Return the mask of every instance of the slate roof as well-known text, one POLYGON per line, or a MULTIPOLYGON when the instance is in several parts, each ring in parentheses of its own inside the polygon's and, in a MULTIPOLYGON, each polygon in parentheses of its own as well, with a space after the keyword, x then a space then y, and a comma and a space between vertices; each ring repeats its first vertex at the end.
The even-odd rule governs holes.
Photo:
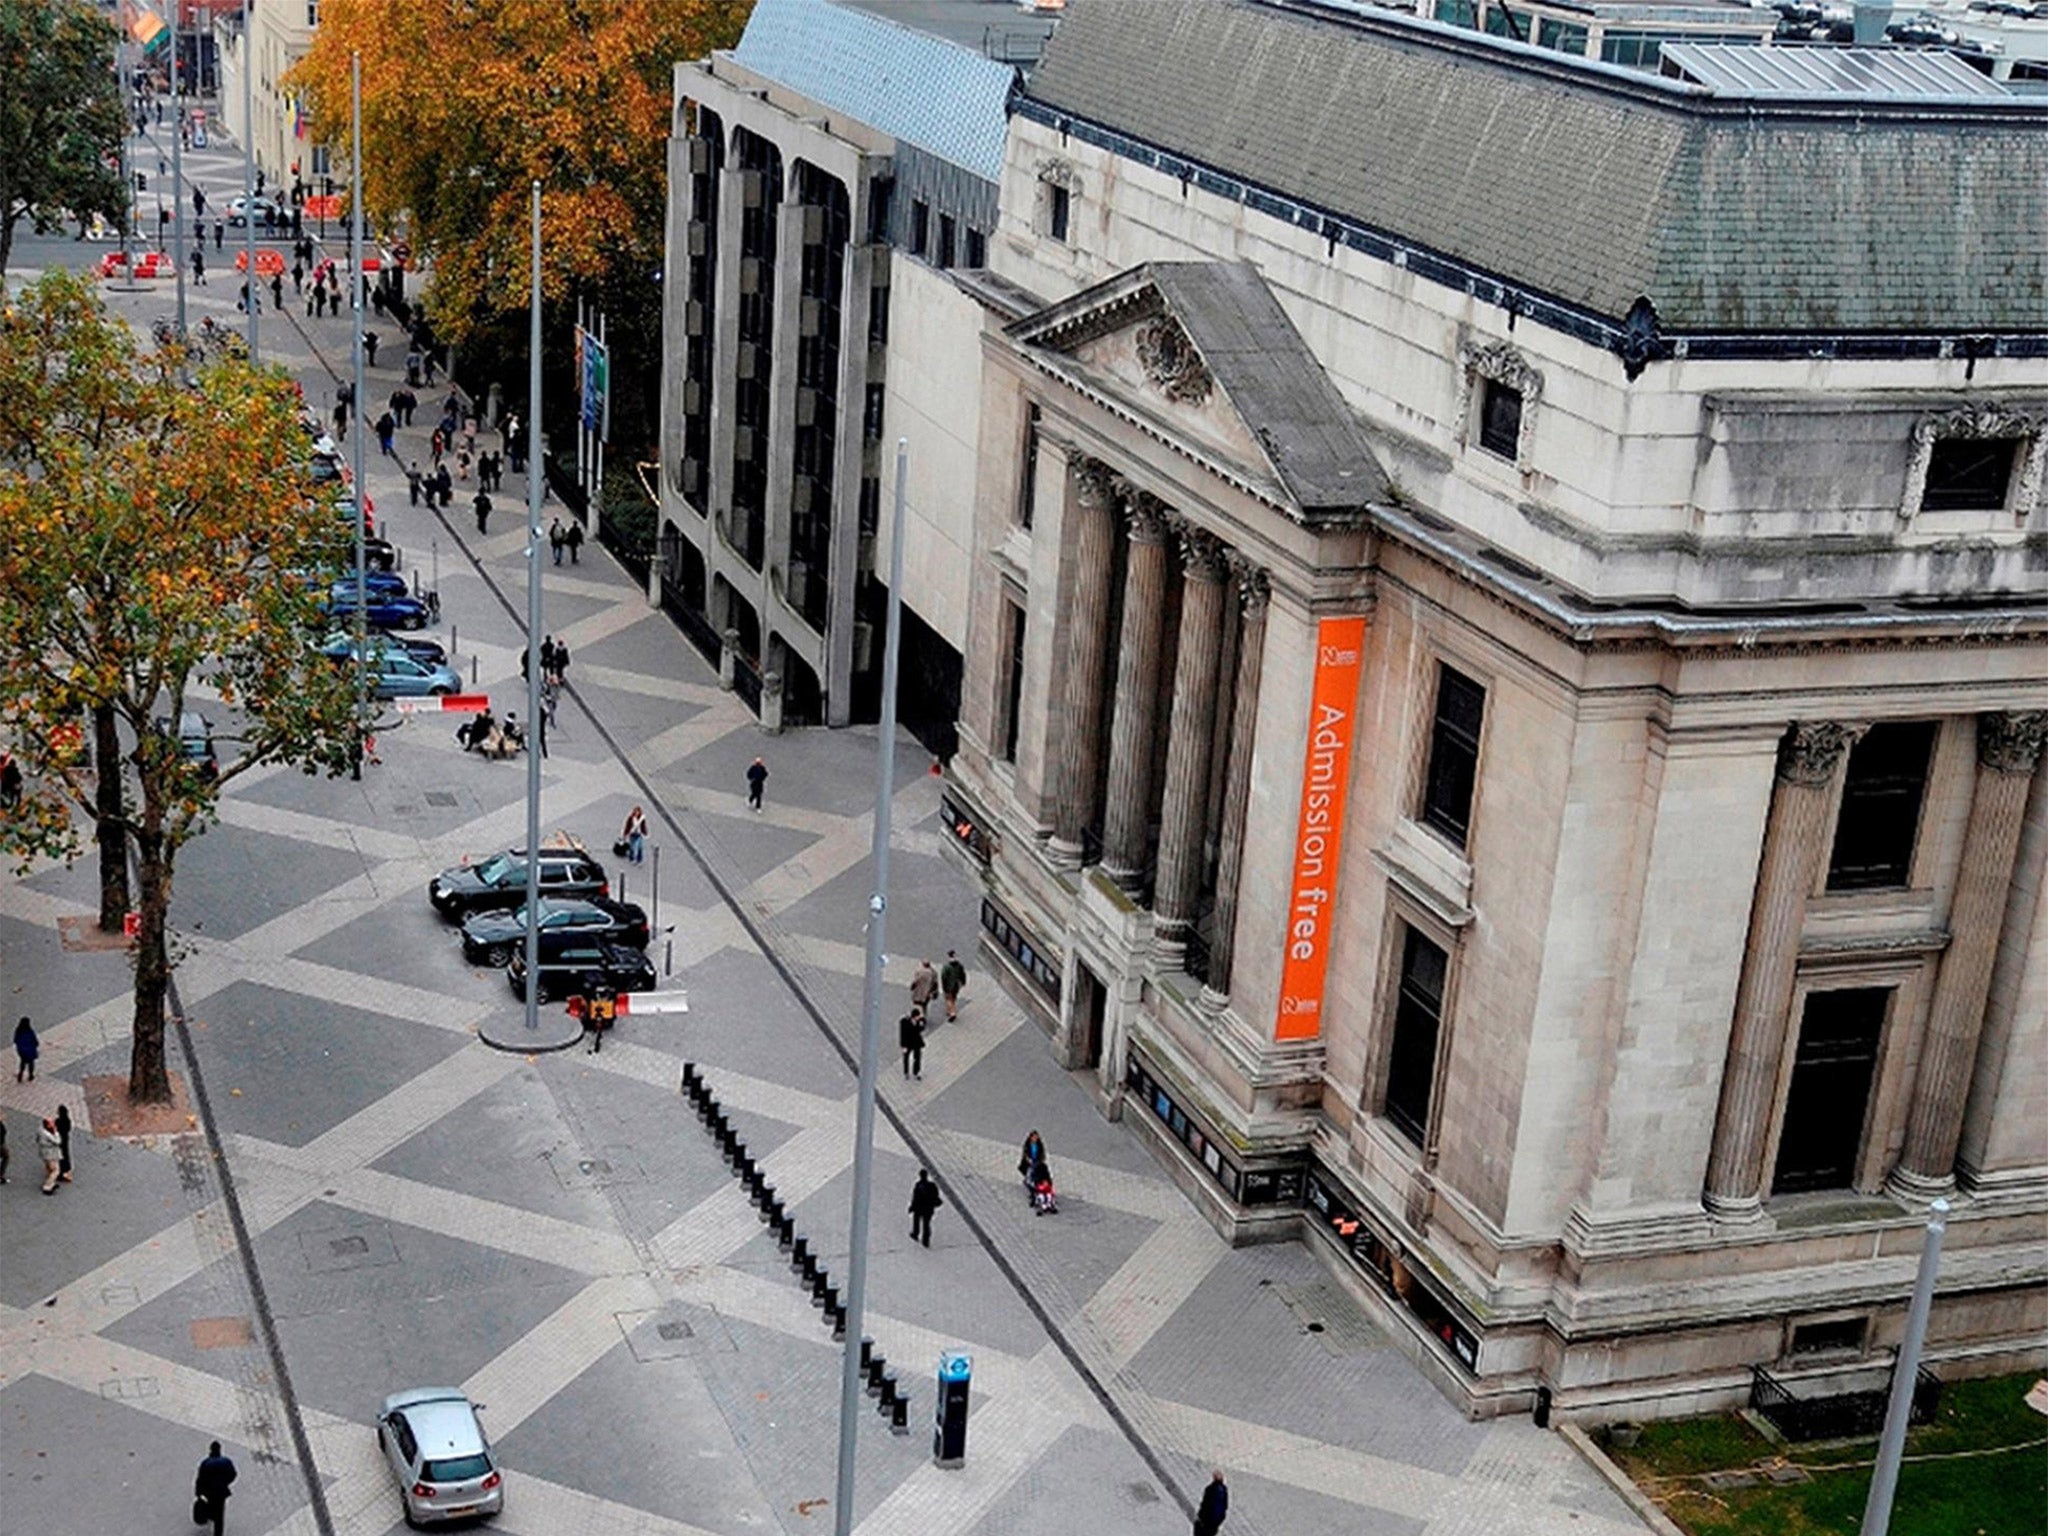
POLYGON ((734 56, 742 65, 819 103, 992 181, 1000 178, 1009 99, 1018 78, 1015 69, 958 44, 828 0, 757 0, 734 56))
POLYGON ((1457 261, 1585 312, 1619 321, 1647 295, 1667 332, 2048 332, 2048 101, 1801 100, 1736 97, 1403 17, 1252 0, 1073 0, 1028 87, 1034 101, 1457 261))
POLYGON ((1352 519, 1370 502, 1384 500, 1390 485, 1356 417, 1279 304, 1256 267, 1247 262, 1154 262, 1132 269, 1013 324, 1009 334, 1026 344, 1066 351, 1084 338, 1132 323, 1146 314, 1164 312, 1178 321, 1219 387, 1261 444, 1274 479, 1311 524, 1352 519))

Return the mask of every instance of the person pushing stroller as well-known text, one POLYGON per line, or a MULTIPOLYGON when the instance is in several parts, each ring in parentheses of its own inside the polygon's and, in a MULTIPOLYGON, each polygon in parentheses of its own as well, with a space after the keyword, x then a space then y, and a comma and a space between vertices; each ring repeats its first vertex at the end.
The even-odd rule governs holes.
POLYGON ((1057 1213, 1057 1199, 1041 1135, 1034 1129, 1026 1138, 1020 1155, 1018 1170, 1036 1215, 1057 1213))

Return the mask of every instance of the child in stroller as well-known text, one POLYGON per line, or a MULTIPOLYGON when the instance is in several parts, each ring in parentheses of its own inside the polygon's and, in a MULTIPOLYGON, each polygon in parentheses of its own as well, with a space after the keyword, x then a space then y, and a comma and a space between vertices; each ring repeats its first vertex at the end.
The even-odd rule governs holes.
POLYGON ((1034 1129, 1025 1141, 1018 1167, 1035 1214, 1039 1215, 1057 1213, 1057 1202, 1042 1139, 1034 1129))

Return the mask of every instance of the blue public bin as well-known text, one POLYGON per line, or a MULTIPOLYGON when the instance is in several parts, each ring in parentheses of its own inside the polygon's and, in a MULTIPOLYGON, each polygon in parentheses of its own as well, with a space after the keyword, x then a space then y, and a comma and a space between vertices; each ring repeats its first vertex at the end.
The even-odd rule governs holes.
POLYGON ((964 1465, 972 1369, 971 1356, 964 1351, 946 1351, 941 1354, 938 1367, 933 1446, 934 1462, 944 1468, 964 1465))

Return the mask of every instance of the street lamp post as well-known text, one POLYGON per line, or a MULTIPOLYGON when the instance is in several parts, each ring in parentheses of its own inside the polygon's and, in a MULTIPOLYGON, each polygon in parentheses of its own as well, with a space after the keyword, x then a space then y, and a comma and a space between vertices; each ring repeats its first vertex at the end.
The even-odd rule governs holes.
POLYGON ((245 269, 243 290, 245 299, 247 345, 251 363, 257 362, 259 341, 254 202, 253 91, 252 83, 255 64, 253 50, 253 26, 254 0, 244 0, 241 46, 242 54, 244 177, 243 221, 245 232, 245 269))
POLYGON ((351 56, 352 155, 351 240, 352 361, 353 469, 355 480, 354 531, 357 748, 355 758, 355 775, 360 777, 365 735, 368 728, 368 688, 366 576, 367 487, 365 477, 363 396, 366 388, 364 336, 362 318, 364 304, 362 259, 363 231, 360 52, 351 56))
POLYGON ((181 344, 187 337, 186 255, 184 233, 184 192, 182 178, 182 153, 184 110, 183 100, 182 35, 174 31, 171 67, 173 110, 172 150, 173 164, 172 208, 173 212, 173 254, 177 312, 177 333, 181 344))
MULTIPOLYGON (((526 965, 525 1022, 528 1032, 537 1034, 540 975, 538 950, 541 774, 540 753, 542 671, 539 650, 543 621, 540 481, 537 461, 528 476, 527 511, 527 799, 525 959, 526 965)), ((539 453, 542 376, 542 186, 537 179, 532 183, 529 348, 529 440, 534 456, 539 453)))

